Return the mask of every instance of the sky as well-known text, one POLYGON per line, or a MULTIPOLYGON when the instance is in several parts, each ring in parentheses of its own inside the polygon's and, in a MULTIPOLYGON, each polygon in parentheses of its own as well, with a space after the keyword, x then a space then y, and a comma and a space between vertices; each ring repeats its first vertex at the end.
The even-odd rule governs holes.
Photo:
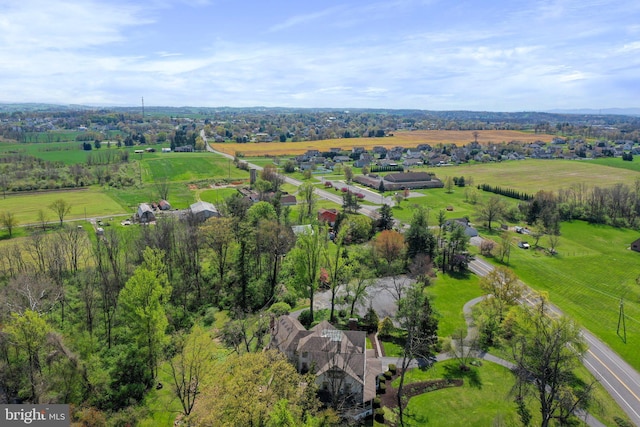
POLYGON ((105 106, 138 106, 143 98, 146 106, 365 108, 504 111, 540 111, 579 108, 640 108, 640 3, 636 0, 601 1, 597 0, 400 0, 370 1, 260 0, 0 0, 0 103, 35 102, 105 106))

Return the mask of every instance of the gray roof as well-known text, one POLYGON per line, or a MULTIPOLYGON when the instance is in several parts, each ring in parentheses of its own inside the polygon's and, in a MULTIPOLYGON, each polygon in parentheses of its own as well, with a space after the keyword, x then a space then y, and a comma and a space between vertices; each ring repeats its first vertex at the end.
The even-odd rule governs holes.
POLYGON ((208 202, 203 201, 199 201, 189 206, 191 210, 194 214, 201 212, 209 211, 210 212, 215 212, 217 215, 218 211, 217 208, 212 204, 208 202))

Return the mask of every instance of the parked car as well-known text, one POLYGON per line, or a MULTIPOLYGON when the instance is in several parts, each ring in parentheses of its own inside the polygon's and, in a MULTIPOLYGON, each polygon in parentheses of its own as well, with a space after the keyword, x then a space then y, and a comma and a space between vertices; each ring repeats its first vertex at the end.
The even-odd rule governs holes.
POLYGON ((529 249, 530 247, 529 243, 525 241, 520 241, 518 244, 519 247, 523 249, 529 249))

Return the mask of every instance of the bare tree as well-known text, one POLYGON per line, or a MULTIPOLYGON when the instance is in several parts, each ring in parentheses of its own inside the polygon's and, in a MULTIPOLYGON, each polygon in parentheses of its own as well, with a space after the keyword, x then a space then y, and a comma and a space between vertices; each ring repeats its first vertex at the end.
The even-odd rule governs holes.
POLYGON ((173 383, 173 389, 176 396, 180 401, 185 416, 190 414, 200 392, 201 385, 206 375, 210 372, 212 363, 214 359, 213 345, 213 341, 203 329, 196 324, 189 335, 179 334, 176 340, 177 354, 169 362, 173 383))
POLYGON ((477 215, 479 220, 486 222, 490 232, 492 229, 492 222, 496 221, 500 219, 504 216, 506 210, 506 206, 503 200, 498 196, 491 196, 486 202, 480 205, 477 215))
POLYGON ((167 200, 168 198, 170 187, 170 183, 166 177, 163 177, 163 178, 156 180, 154 184, 157 191, 160 199, 163 200, 167 200))
POLYGON ((49 205, 50 209, 55 212, 59 219, 61 226, 65 217, 70 211, 72 206, 64 199, 57 199, 49 205))

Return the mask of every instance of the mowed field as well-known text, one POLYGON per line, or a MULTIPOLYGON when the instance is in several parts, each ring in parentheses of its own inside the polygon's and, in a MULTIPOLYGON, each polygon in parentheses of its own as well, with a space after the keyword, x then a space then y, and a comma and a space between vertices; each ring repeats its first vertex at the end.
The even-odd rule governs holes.
MULTIPOLYGON (((434 145, 439 143, 461 145, 467 144, 474 141, 473 131, 418 130, 420 131, 402 131, 394 132, 394 137, 374 138, 346 138, 312 141, 297 142, 247 143, 211 143, 211 148, 232 155, 241 151, 246 157, 257 156, 275 156, 298 155, 303 153, 310 149, 316 149, 322 151, 327 151, 331 148, 338 147, 344 150, 349 150, 356 145, 370 149, 376 146, 383 146, 389 148, 396 146, 413 147, 423 143, 434 145)), ((539 141, 550 142, 555 136, 508 130, 484 130, 479 132, 478 141, 481 144, 508 142, 513 141, 530 142, 539 141)))
POLYGON ((56 199, 63 199, 72 207, 65 219, 83 219, 87 217, 98 217, 119 214, 123 214, 123 208, 111 198, 98 189, 91 189, 81 190, 22 194, 18 195, 10 194, 4 199, 0 199, 0 211, 12 212, 20 225, 38 223, 38 213, 41 209, 50 222, 58 220, 56 214, 49 207, 56 199))
POLYGON ((209 153, 165 153, 144 157, 141 162, 143 171, 143 182, 155 182, 165 179, 170 182, 178 182, 193 181, 209 179, 248 179, 249 175, 247 171, 244 171, 235 167, 230 160, 221 156, 209 153))
POLYGON ((447 177, 464 176, 466 181, 469 177, 473 178, 474 185, 487 184, 509 188, 534 194, 539 190, 554 191, 576 184, 584 183, 590 186, 608 187, 618 183, 626 183, 631 186, 640 173, 630 169, 623 169, 625 163, 620 159, 612 159, 612 163, 604 164, 595 163, 588 160, 543 160, 532 159, 520 161, 508 161, 500 163, 474 164, 465 164, 457 166, 429 168, 429 170, 435 172, 437 177, 445 181, 447 177))

